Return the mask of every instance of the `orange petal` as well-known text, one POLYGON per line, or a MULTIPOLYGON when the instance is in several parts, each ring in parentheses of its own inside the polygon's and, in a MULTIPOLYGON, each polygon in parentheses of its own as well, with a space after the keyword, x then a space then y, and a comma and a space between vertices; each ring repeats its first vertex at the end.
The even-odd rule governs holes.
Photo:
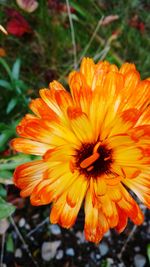
POLYGON ((84 188, 80 193, 78 200, 76 203, 77 204, 73 207, 72 207, 66 202, 66 198, 67 192, 64 193, 54 204, 51 211, 50 218, 50 219, 52 223, 56 223, 58 222, 62 227, 69 228, 74 224, 80 208, 84 197, 85 195, 86 190, 86 186, 82 187, 84 188))
POLYGON ((50 149, 51 147, 50 145, 34 141, 22 138, 16 138, 11 141, 11 145, 16 151, 21 152, 26 154, 41 155, 41 156, 46 153, 46 151, 50 149))
POLYGON ((128 109, 124 111, 123 112, 121 115, 121 117, 126 124, 126 122, 130 122, 133 124, 130 124, 132 128, 134 125, 135 125, 139 118, 141 114, 141 111, 135 108, 132 108, 128 109))
POLYGON ((53 121, 53 120, 56 121, 58 120, 58 117, 54 111, 48 107, 48 106, 42 99, 38 98, 36 99, 31 101, 29 107, 30 105, 30 109, 39 117, 46 120, 53 121))
POLYGON ((123 209, 122 209, 118 206, 117 205, 118 214, 119 218, 117 226, 115 228, 119 234, 120 233, 124 231, 122 230, 124 230, 126 226, 128 221, 128 217, 126 213, 125 213, 123 209))
POLYGON ((102 238, 104 233, 102 229, 100 231, 99 218, 99 214, 98 207, 97 205, 93 206, 92 201, 92 196, 90 191, 89 189, 86 195, 85 202, 85 228, 84 226, 85 235, 86 239, 92 242, 94 242, 98 243, 102 238))
POLYGON ((101 196, 105 195, 106 191, 107 191, 107 187, 106 183, 105 176, 103 177, 98 177, 97 180, 97 193, 96 191, 97 195, 97 196, 101 196))
POLYGON ((102 210, 105 215, 105 216, 110 218, 112 217, 114 213, 112 201, 109 197, 108 195, 103 195, 105 196, 102 196, 99 198, 102 206, 102 210))
POLYGON ((66 111, 68 107, 69 106, 73 104, 72 100, 70 95, 59 82, 55 81, 54 80, 51 84, 50 82, 50 89, 41 89, 40 91, 40 95, 41 97, 44 101, 49 107, 51 109, 59 116, 62 116, 62 113, 66 112, 66 111))
POLYGON ((119 207, 124 210, 128 217, 136 224, 141 224, 143 221, 143 215, 138 205, 137 204, 127 191, 123 186, 120 186, 122 193, 123 197, 118 203, 119 207))
POLYGON ((125 179, 123 182, 127 187, 133 191, 144 204, 150 208, 150 178, 149 174, 141 174, 136 179, 128 180, 130 179, 125 179))
POLYGON ((107 193, 109 197, 112 201, 117 202, 121 200, 122 196, 119 186, 118 187, 116 186, 108 186, 107 189, 107 193))
POLYGON ((143 81, 139 81, 141 82, 139 83, 136 91, 133 95, 133 106, 138 108, 139 110, 144 111, 147 106, 149 105, 150 93, 150 81, 144 80, 143 81))
POLYGON ((80 71, 84 76, 86 80, 88 86, 91 87, 92 87, 92 83, 95 70, 95 64, 92 59, 88 58, 83 58, 82 62, 81 63, 80 71))
POLYGON ((50 144, 50 137, 51 129, 48 125, 47 126, 43 120, 36 117, 32 115, 28 114, 22 120, 17 127, 17 133, 22 137, 28 138, 30 139, 44 143, 50 144))
POLYGON ((18 187, 24 190, 21 194, 25 197, 31 194, 31 193, 38 183, 40 183, 43 178, 43 175, 45 171, 46 171, 48 167, 47 163, 42 161, 43 160, 37 160, 35 161, 26 163, 21 165, 17 167, 14 173, 14 182, 17 186, 18 187))
POLYGON ((150 112, 150 105, 147 107, 146 108, 143 112, 138 121, 136 125, 138 126, 141 125, 146 125, 147 124, 148 125, 149 124, 150 112))
POLYGON ((123 177, 126 178, 133 179, 137 177, 141 172, 141 170, 137 167, 138 168, 134 167, 126 167, 128 166, 121 168, 123 177))
POLYGON ((136 142, 140 141, 141 139, 148 140, 149 140, 150 136, 150 125, 141 125, 143 126, 138 126, 132 129, 129 134, 130 134, 132 139, 136 142))
POLYGON ((134 107, 134 108, 136 107, 133 102, 136 96, 135 95, 135 91, 136 93, 137 91, 136 95, 140 92, 137 92, 138 88, 140 81, 140 77, 139 73, 135 70, 131 70, 124 75, 125 82, 124 87, 122 93, 122 102, 120 106, 120 110, 123 109, 128 109, 134 107))
POLYGON ((69 191, 68 189, 67 197, 66 199, 69 206, 74 207, 77 203, 79 201, 80 195, 80 193, 81 195, 83 190, 85 192, 88 185, 88 183, 87 179, 83 176, 79 176, 70 187, 69 191))
POLYGON ((72 184, 77 178, 77 174, 72 175, 71 173, 67 173, 63 174, 59 177, 56 179, 52 177, 52 180, 51 178, 47 179, 49 180, 49 184, 48 181, 46 185, 45 186, 44 182, 42 187, 42 181, 39 188, 37 186, 36 193, 34 194, 39 194, 42 201, 42 202, 47 203, 49 203, 59 198, 72 184))
POLYGON ((79 112, 79 109, 77 108, 69 107, 68 110, 68 117, 70 120, 70 125, 77 138, 82 142, 84 142, 84 143, 93 141, 94 137, 94 134, 92 130, 90 122, 88 118, 85 113, 79 112))
POLYGON ((56 202, 53 203, 53 204, 50 215, 50 219, 51 223, 55 224, 59 222, 59 218, 63 208, 66 202, 66 192, 62 195, 61 196, 56 202))
POLYGON ((108 223, 109 223, 109 227, 112 228, 116 227, 116 225, 117 225, 119 220, 118 211, 116 207, 116 205, 112 200, 112 204, 113 214, 111 217, 107 217, 108 223))
POLYGON ((119 72, 123 74, 126 74, 131 71, 136 70, 136 69, 135 65, 127 62, 123 64, 122 65, 119 71, 119 72))
POLYGON ((92 94, 91 88, 87 85, 86 80, 82 73, 76 72, 72 72, 69 76, 69 84, 71 92, 72 97, 75 104, 75 106, 79 107, 83 110, 81 111, 85 112, 87 115, 89 111, 92 94))

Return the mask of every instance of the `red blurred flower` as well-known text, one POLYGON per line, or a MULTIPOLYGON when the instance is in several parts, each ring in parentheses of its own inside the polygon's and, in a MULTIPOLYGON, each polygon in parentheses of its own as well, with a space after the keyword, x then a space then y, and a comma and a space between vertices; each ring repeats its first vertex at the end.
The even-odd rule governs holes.
POLYGON ((31 33, 32 31, 32 30, 29 24, 28 23, 20 13, 13 9, 8 8, 6 11, 6 13, 9 17, 10 18, 7 24, 6 28, 8 32, 9 33, 11 34, 19 37, 25 34, 26 33, 31 33))
POLYGON ((136 15, 134 16, 133 16, 129 22, 129 25, 134 28, 135 28, 141 32, 142 34, 145 30, 145 24, 141 21, 140 20, 138 16, 136 15))
MULTIPOLYGON (((67 8, 66 4, 59 2, 61 1, 55 0, 48 0, 48 7, 53 10, 60 13, 63 12, 67 12, 67 8)), ((75 13, 75 10, 72 6, 70 9, 71 13, 75 13)))

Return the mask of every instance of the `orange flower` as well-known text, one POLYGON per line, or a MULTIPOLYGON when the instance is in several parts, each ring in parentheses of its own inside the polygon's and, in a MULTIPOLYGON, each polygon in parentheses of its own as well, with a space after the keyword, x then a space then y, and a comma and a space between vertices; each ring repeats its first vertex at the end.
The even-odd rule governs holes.
POLYGON ((85 209, 85 235, 87 240, 97 243, 110 228, 115 228, 119 233, 123 231, 129 218, 136 224, 141 224, 143 220, 143 215, 138 205, 127 189, 132 190, 145 205, 150 207, 150 109, 149 101, 150 97, 150 80, 141 81, 140 76, 133 64, 126 63, 119 69, 105 61, 95 64, 90 58, 84 58, 79 71, 72 72, 69 77, 69 83, 71 90, 71 94, 67 92, 61 84, 56 81, 50 82, 50 89, 40 89, 40 97, 32 101, 30 107, 35 115, 27 114, 17 127, 17 132, 21 137, 13 140, 12 144, 15 150, 25 153, 39 155, 42 159, 27 163, 16 168, 14 175, 14 182, 21 190, 21 197, 30 196, 32 205, 42 205, 53 202, 50 218, 52 223, 58 223, 63 227, 69 228, 74 224, 83 201, 85 209))

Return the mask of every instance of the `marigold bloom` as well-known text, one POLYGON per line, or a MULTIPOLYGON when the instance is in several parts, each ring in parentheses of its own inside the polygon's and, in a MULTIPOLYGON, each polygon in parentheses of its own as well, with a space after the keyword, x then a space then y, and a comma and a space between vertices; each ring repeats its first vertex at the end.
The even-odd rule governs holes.
POLYGON ((31 101, 30 107, 35 115, 27 114, 17 127, 17 132, 21 137, 13 140, 12 144, 15 150, 29 154, 40 155, 42 159, 27 163, 16 168, 14 175, 14 182, 21 190, 21 197, 30 196, 32 205, 42 205, 53 202, 50 217, 51 223, 58 223, 63 227, 69 228, 74 224, 81 206, 84 201, 85 217, 85 235, 87 240, 94 242, 99 242, 105 233, 111 228, 115 228, 119 233, 123 231, 129 218, 137 225, 143 223, 143 215, 138 205, 127 189, 132 190, 146 206, 150 208, 150 104, 150 80, 142 81, 138 72, 133 64, 126 63, 119 69, 105 61, 94 64, 92 59, 84 58, 79 71, 72 72, 69 77, 69 82, 71 93, 67 92, 61 84, 56 81, 50 82, 50 89, 40 89, 40 98, 31 101))

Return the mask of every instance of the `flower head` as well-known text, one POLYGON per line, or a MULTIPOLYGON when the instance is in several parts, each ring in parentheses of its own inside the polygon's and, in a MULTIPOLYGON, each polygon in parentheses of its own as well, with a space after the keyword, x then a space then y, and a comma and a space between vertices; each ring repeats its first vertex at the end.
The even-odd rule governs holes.
POLYGON ((50 89, 40 89, 40 98, 31 101, 30 107, 34 114, 27 114, 17 127, 17 133, 21 136, 12 141, 13 148, 22 153, 40 155, 41 159, 26 163, 16 168, 14 175, 14 182, 21 190, 22 197, 30 196, 31 204, 36 205, 43 205, 53 202, 50 217, 51 223, 58 223, 62 226, 68 228, 74 224, 82 204, 84 202, 85 218, 85 233, 86 239, 95 242, 99 242, 105 233, 111 228, 115 228, 118 232, 122 232, 126 226, 129 218, 136 224, 141 224, 143 220, 143 215, 134 197, 132 197, 128 189, 133 191, 146 206, 150 207, 150 107, 149 103, 150 95, 150 83, 148 79, 142 81, 138 72, 133 64, 126 63, 119 69, 105 61, 94 64, 93 59, 83 58, 79 71, 72 72, 69 77, 69 82, 71 93, 67 92, 61 84, 56 81, 50 82, 50 89))

